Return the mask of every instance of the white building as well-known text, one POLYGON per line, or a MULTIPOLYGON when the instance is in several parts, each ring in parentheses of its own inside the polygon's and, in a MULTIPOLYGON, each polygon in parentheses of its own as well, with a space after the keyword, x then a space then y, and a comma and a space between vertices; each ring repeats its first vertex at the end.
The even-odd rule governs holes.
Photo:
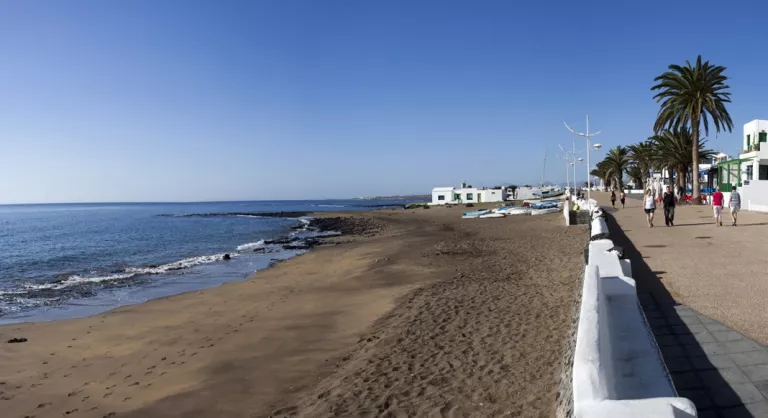
POLYGON ((732 159, 718 163, 717 183, 728 199, 733 186, 737 186, 741 195, 742 209, 757 211, 768 211, 768 120, 754 120, 745 124, 743 130, 743 150, 738 159, 732 159))
POLYGON ((476 188, 463 184, 459 188, 449 187, 437 187, 432 190, 432 205, 449 204, 481 203, 492 202, 503 202, 507 196, 506 188, 476 188))

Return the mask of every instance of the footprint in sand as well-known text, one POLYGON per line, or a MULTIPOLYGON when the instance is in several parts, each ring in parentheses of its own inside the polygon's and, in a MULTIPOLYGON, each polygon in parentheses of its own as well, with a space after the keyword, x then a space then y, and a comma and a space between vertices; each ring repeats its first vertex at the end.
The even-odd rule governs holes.
POLYGON ((40 409, 45 408, 51 405, 51 403, 49 402, 47 403, 42 403, 37 406, 37 409, 40 409))

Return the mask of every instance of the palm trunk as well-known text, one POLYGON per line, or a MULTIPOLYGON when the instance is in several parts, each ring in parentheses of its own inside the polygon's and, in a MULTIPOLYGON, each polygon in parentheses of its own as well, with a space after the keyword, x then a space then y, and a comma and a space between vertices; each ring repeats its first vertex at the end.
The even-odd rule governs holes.
POLYGON ((699 167, 699 136, 700 106, 696 109, 697 111, 691 116, 691 129, 693 146, 692 157, 692 202, 694 204, 701 204, 700 185, 698 173, 699 167))
POLYGON ((686 184, 686 175, 687 171, 686 167, 681 165, 678 171, 678 186, 680 187, 681 193, 684 192, 686 184))

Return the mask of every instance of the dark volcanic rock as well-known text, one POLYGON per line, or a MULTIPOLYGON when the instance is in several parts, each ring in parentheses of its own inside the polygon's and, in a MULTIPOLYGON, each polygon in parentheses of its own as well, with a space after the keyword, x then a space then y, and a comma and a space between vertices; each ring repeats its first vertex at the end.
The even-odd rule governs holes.
POLYGON ((230 254, 226 253, 228 254, 224 254, 222 258, 224 259, 222 260, 230 260, 231 258, 230 254))
POLYGON ((363 235, 370 236, 375 235, 381 231, 384 227, 384 223, 376 220, 358 217, 330 217, 328 218, 315 218, 310 221, 310 226, 320 231, 325 232, 331 231, 338 232, 345 235, 363 235))
POLYGON ((310 249, 314 246, 320 243, 320 240, 313 238, 308 238, 306 239, 293 242, 295 243, 283 245, 282 248, 288 250, 305 250, 310 249))
POLYGON ((29 341, 27 340, 29 339, 21 337, 23 338, 13 338, 8 340, 7 343, 23 343, 29 341))
POLYGON ((270 240, 265 240, 264 242, 265 244, 276 245, 283 245, 290 244, 298 240, 297 238, 280 238, 276 239, 270 240))

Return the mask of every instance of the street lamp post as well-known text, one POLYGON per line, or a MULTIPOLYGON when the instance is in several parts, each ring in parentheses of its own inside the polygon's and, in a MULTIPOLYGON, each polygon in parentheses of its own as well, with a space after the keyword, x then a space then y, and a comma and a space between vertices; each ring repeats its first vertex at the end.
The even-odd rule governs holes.
POLYGON ((577 132, 571 128, 564 122, 567 129, 576 135, 585 137, 587 144, 587 163, 586 167, 587 171, 587 194, 589 205, 591 211, 591 188, 589 176, 590 165, 589 161, 590 147, 590 138, 600 134, 600 131, 590 134, 589 131, 589 117, 587 114, 586 119, 586 133, 581 133, 577 132))

